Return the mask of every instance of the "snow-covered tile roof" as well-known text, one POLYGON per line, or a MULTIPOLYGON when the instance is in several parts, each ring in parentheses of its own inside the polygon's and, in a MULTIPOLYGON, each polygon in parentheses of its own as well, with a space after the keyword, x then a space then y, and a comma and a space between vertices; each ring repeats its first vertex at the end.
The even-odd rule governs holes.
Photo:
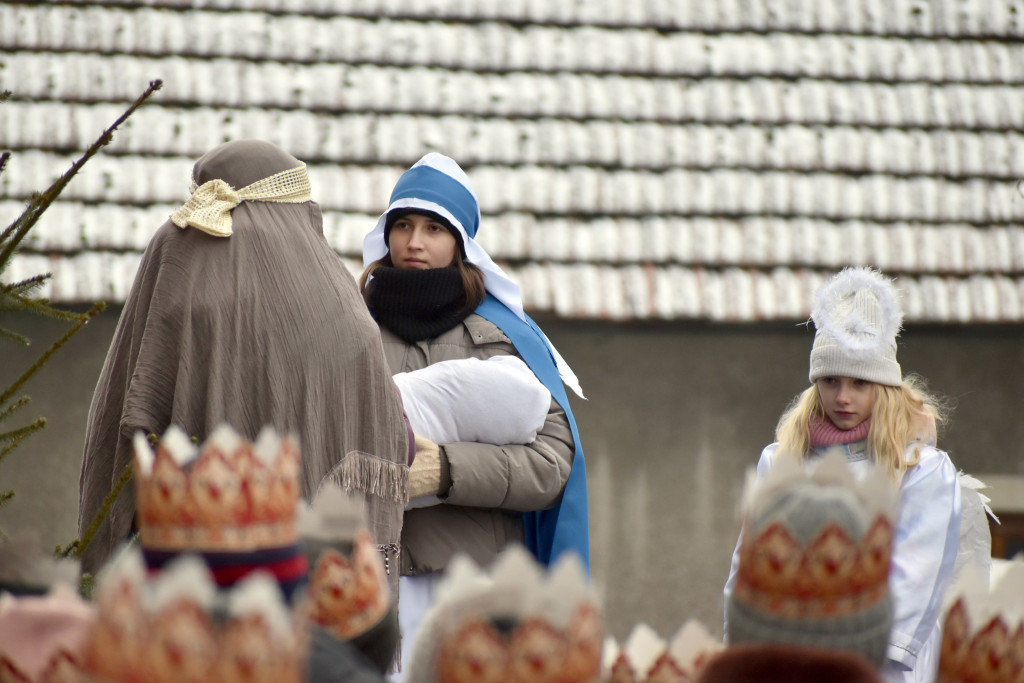
POLYGON ((478 239, 522 285, 527 308, 569 317, 611 319, 704 319, 725 322, 806 319, 812 290, 844 264, 871 264, 898 278, 910 322, 1024 322, 1024 198, 1016 188, 1024 167, 1024 0, 765 0, 761 1, 593 0, 582 2, 415 0, 79 0, 69 4, 14 2, 0 4, 0 87, 14 94, 0 109, 0 147, 14 153, 0 180, 0 225, 15 219, 32 193, 49 185, 155 78, 165 85, 84 168, 46 213, 4 279, 53 272, 46 294, 59 301, 123 300, 153 230, 185 199, 193 160, 224 140, 253 136, 272 140, 308 163, 327 238, 354 275, 360 271, 360 245, 401 171, 427 150, 443 151, 463 163, 480 196, 485 222, 478 239))

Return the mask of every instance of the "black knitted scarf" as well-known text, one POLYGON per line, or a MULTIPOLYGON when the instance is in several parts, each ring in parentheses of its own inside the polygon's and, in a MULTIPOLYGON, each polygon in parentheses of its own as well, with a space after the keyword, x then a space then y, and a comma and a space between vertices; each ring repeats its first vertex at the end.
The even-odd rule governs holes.
POLYGON ((472 312, 472 308, 466 308, 465 290, 457 267, 438 268, 421 270, 379 266, 374 272, 369 287, 369 309, 379 324, 387 328, 409 343, 433 338, 450 329, 462 321, 472 312))

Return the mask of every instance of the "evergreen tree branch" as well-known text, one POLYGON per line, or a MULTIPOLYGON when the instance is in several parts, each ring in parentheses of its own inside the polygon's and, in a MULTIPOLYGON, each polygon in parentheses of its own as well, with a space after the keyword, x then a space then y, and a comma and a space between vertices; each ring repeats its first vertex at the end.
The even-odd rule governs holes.
MULTIPOLYGON (((15 492, 11 490, 1 493, 0 494, 0 510, 10 501, 15 497, 15 492)), ((7 534, 0 528, 0 541, 6 542, 10 539, 7 534)))
POLYGON ((6 337, 12 341, 25 346, 30 345, 30 340, 28 337, 0 327, 0 337, 6 337))
POLYGON ((67 321, 86 321, 91 318, 94 314, 86 313, 78 313, 71 311, 56 308, 51 304, 49 299, 36 299, 18 294, 9 298, 21 304, 12 310, 25 310, 34 312, 52 318, 67 321))
MULTIPOLYGON (((23 396, 15 402, 0 411, 0 423, 11 416, 15 411, 28 404, 31 400, 29 396, 23 396)), ((0 434, 0 439, 4 438, 4 436, 0 434)))
POLYGON ((0 460, 6 457, 6 455, 15 449, 22 441, 33 433, 41 429, 46 425, 46 418, 39 418, 30 425, 0 435, 0 441, 8 442, 0 451, 0 460))
POLYGON ((82 156, 45 191, 34 194, 24 212, 0 236, 0 243, 4 243, 3 249, 0 253, 0 272, 8 262, 11 256, 48 206, 52 203, 84 165, 90 159, 104 146, 111 142, 115 130, 156 91, 162 87, 162 80, 155 80, 150 82, 146 90, 111 126, 107 128, 82 156))
POLYGON ((55 557, 59 559, 74 558, 79 558, 92 541, 100 526, 108 515, 110 509, 126 484, 132 479, 133 471, 133 463, 129 462, 118 481, 108 494, 96 515, 81 538, 75 540, 63 547, 58 546, 55 550, 55 557))
MULTIPOLYGON (((0 274, 6 271, 25 238, 45 211, 86 163, 113 139, 114 131, 156 91, 162 87, 162 80, 153 80, 148 87, 95 141, 79 158, 44 191, 33 194, 22 214, 0 233, 0 274)), ((75 323, 64 335, 54 343, 10 386, 0 396, 0 406, 4 406, 36 372, 90 320, 106 307, 103 302, 95 302, 90 310, 83 314, 60 310, 52 306, 49 299, 31 297, 51 275, 47 273, 12 284, 0 283, 0 311, 24 310, 75 323)), ((99 513, 81 540, 76 540, 65 549, 65 556, 73 552, 77 557, 88 546, 113 503, 131 477, 132 468, 130 463, 119 481, 107 497, 99 513)), ((40 418, 32 424, 0 435, 0 460, 17 447, 23 440, 47 424, 45 418, 40 418)), ((0 419, 5 419, 29 401, 27 396, 0 411, 0 419)), ((26 336, 0 328, 0 337, 28 344, 29 340, 26 336)), ((0 173, 5 171, 11 156, 11 152, 0 152, 0 173)), ((14 497, 14 491, 0 493, 0 507, 14 497)), ((9 99, 12 93, 0 90, 0 103, 9 99)), ((91 577, 83 576, 83 588, 91 577)), ((0 538, 6 538, 6 534, 0 529, 0 538)))
MULTIPOLYGON (((11 152, 6 151, 1 153, 0 154, 0 174, 2 174, 6 167, 12 155, 11 152)), ((7 240, 9 235, 15 228, 17 222, 14 222, 0 233, 0 244, 3 244, 7 240)), ((0 272, 6 269, 7 261, 0 261, 0 272)), ((0 102, 2 102, 4 98, 0 97, 0 102)))
POLYGON ((6 283, 0 286, 0 291, 7 295, 12 296, 19 295, 26 296, 38 290, 51 277, 51 273, 45 273, 33 276, 21 281, 14 283, 6 283))
POLYGON ((91 601, 95 585, 95 576, 90 573, 83 573, 80 578, 79 589, 79 593, 82 598, 87 601, 91 601))
POLYGON ((105 302, 96 302, 89 311, 84 314, 75 314, 81 316, 76 324, 69 329, 65 334, 47 349, 34 364, 0 395, 0 405, 4 404, 30 378, 47 362, 54 353, 58 350, 93 317, 105 308, 105 302))

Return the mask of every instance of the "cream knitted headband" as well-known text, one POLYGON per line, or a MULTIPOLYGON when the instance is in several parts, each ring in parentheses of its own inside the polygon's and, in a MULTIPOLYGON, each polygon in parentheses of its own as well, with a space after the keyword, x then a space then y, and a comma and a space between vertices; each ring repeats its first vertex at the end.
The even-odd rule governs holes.
POLYGON ((193 180, 190 190, 191 196, 183 206, 171 214, 170 219, 181 228, 191 226, 214 236, 226 237, 232 234, 231 210, 243 201, 258 201, 288 203, 299 203, 311 201, 310 184, 305 164, 301 166, 280 172, 258 181, 236 191, 227 183, 220 179, 209 180, 198 187, 193 180))

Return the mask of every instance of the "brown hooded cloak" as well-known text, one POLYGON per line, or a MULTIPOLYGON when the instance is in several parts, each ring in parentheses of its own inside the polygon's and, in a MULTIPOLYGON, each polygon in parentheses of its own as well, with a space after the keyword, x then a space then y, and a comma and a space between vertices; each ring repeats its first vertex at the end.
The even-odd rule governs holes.
MULTIPOLYGON (((264 425, 298 434, 303 458, 302 492, 308 499, 327 478, 366 495, 371 529, 378 543, 391 549, 387 557, 394 568, 407 492, 408 437, 399 398, 383 353, 379 332, 357 290, 354 279, 324 238, 321 212, 316 202, 284 203, 244 200, 230 211, 232 235, 222 238, 168 221, 161 226, 147 248, 115 332, 91 403, 80 482, 79 531, 84 534, 132 458, 132 437, 138 431, 160 435, 173 423, 201 441, 222 421, 252 440, 264 425)), ((303 163, 270 143, 243 139, 221 145, 200 158, 192 170, 195 186, 219 178, 236 190, 303 163)), ((82 557, 82 571, 96 572, 132 531, 135 500, 131 485, 120 493, 82 557)))

